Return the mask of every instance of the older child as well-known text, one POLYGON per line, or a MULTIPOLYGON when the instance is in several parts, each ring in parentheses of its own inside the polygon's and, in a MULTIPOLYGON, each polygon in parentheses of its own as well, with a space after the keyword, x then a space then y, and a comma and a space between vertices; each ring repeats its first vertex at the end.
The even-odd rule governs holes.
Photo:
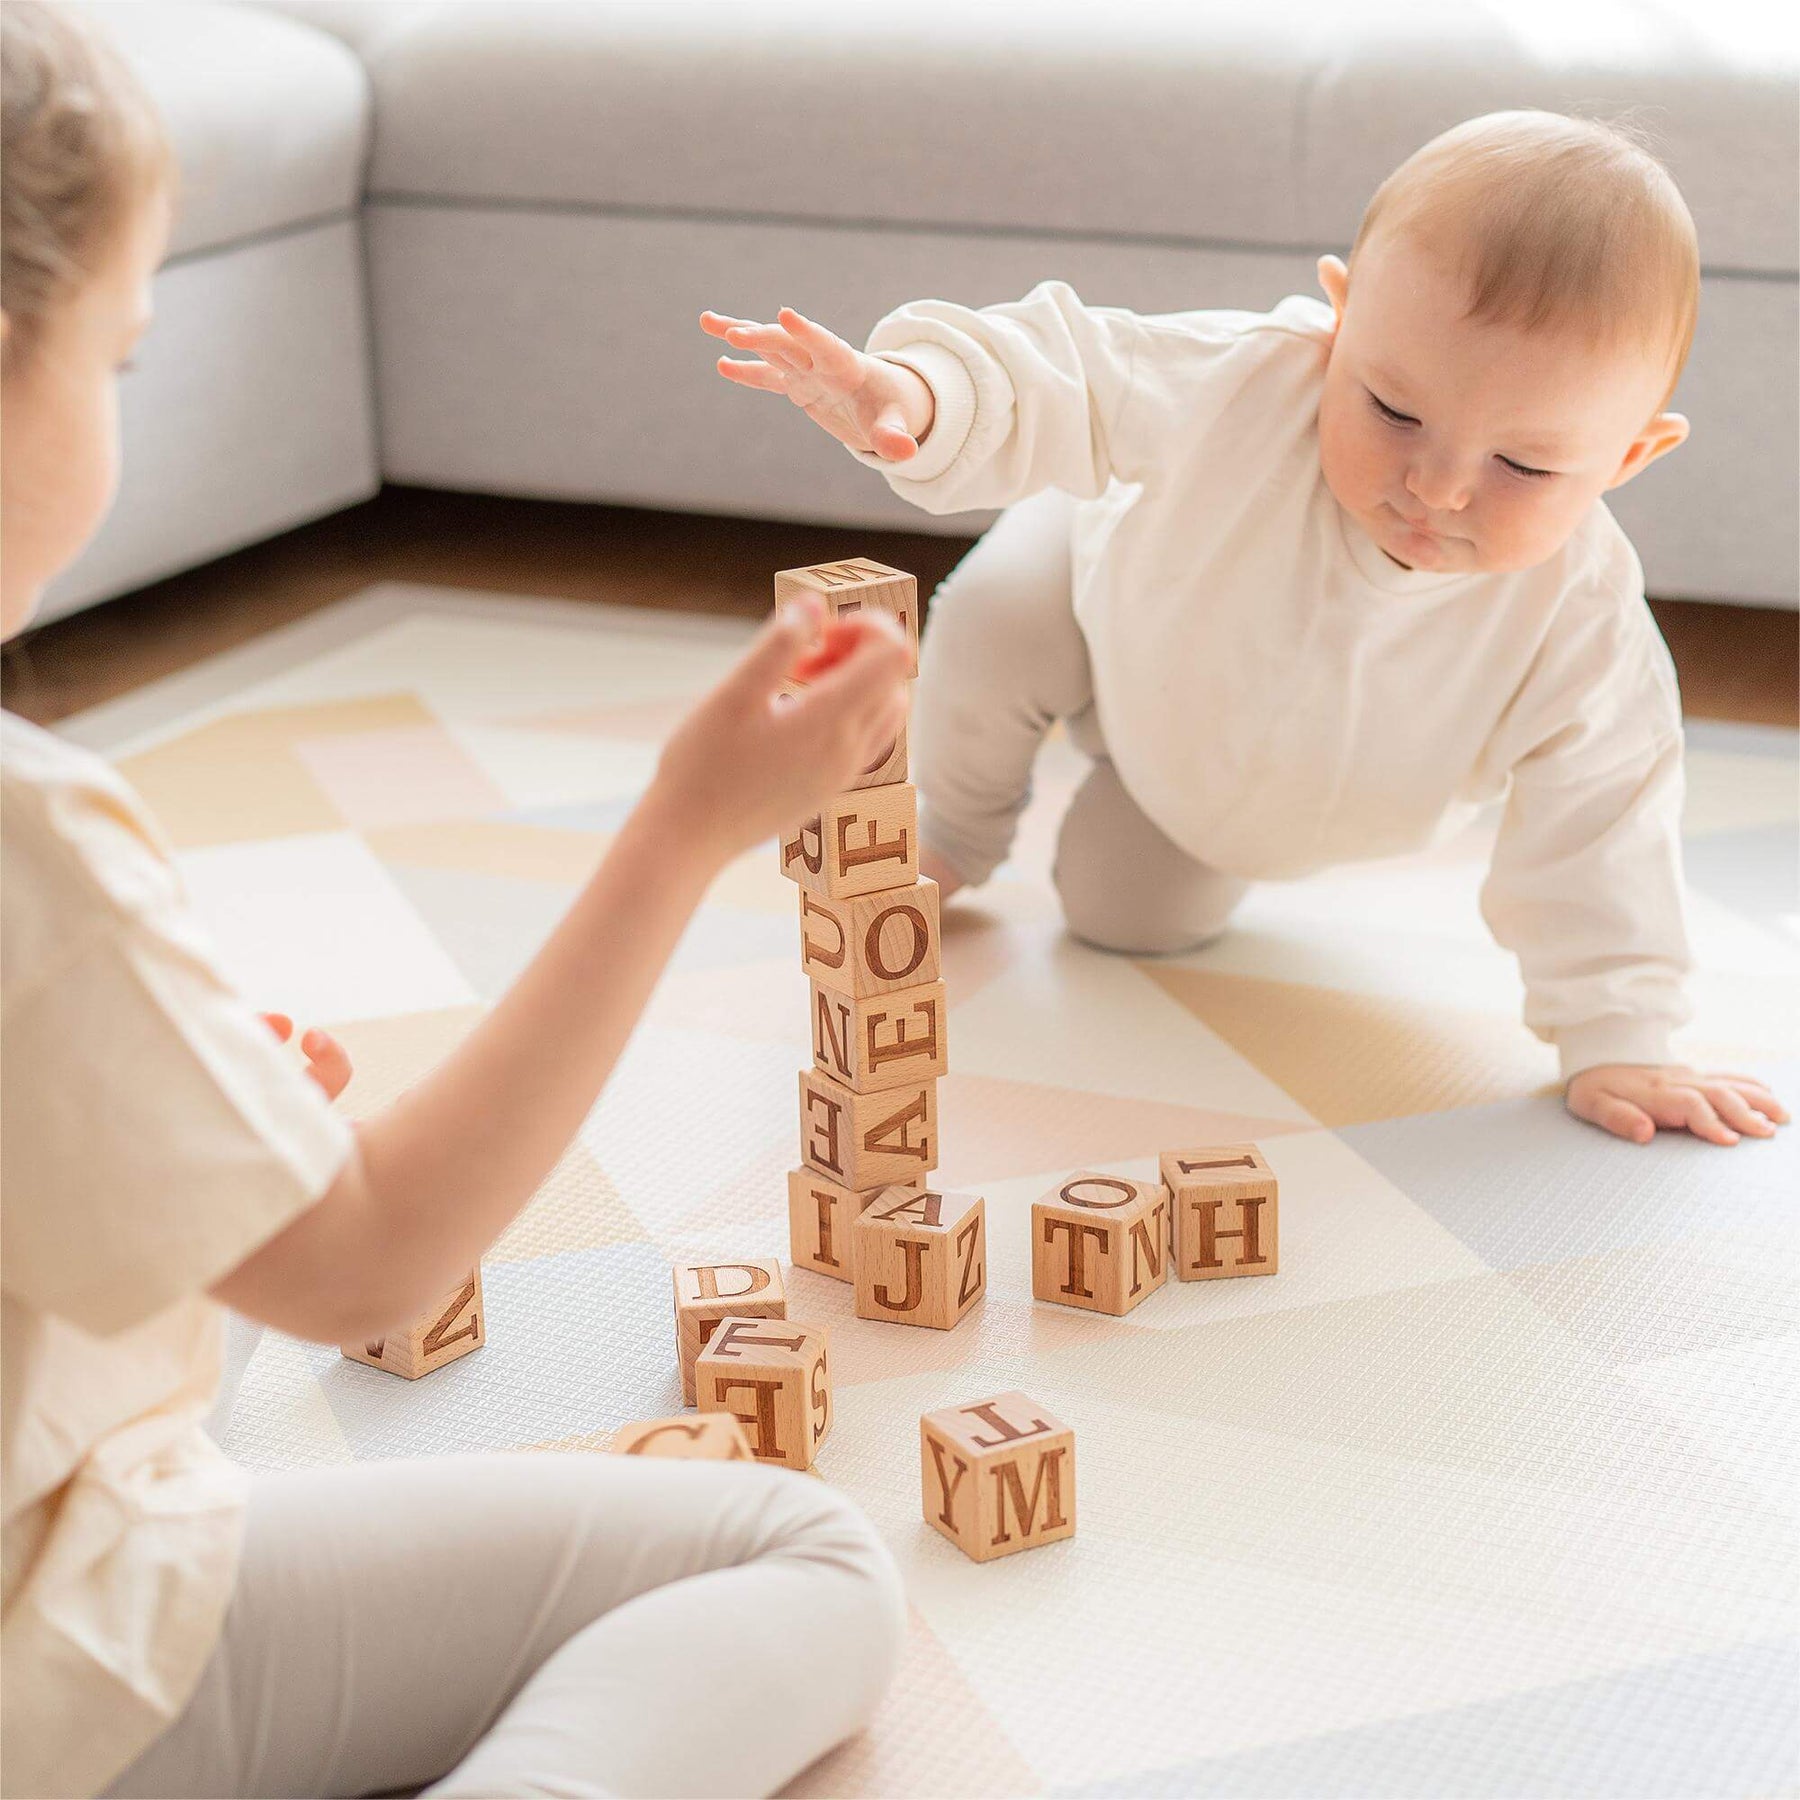
POLYGON ((915 736, 923 840, 944 891, 983 880, 1007 852, 1042 734, 1060 717, 1094 764, 1061 827, 1055 875, 1071 930, 1100 947, 1141 954, 1187 950, 1221 931, 1248 883, 1421 848, 1504 797, 1505 813, 1482 903, 1490 929, 1521 962, 1527 1025, 1557 1046, 1573 1111, 1629 1140, 1682 1126, 1718 1144, 1770 1133, 1787 1115, 1759 1081, 1673 1065, 1668 1034, 1689 1015, 1679 845, 1682 739, 1677 691, 1631 547, 1600 499, 1683 441, 1688 422, 1665 409, 1693 336, 1699 265, 1688 209, 1661 165, 1613 129, 1541 112, 1482 117, 1436 138, 1389 177, 1370 204, 1348 261, 1320 259, 1326 305, 1296 295, 1269 313, 1197 312, 1155 318, 1085 305, 1060 282, 981 312, 933 300, 905 305, 876 326, 865 355, 789 309, 772 326, 706 313, 703 329, 762 360, 718 364, 730 380, 789 398, 926 511, 1010 508, 941 590, 925 650, 915 736))
MULTIPOLYGON (((863 1517, 823 1483, 772 1469, 604 1457, 487 1455, 245 1478, 200 1431, 218 1376, 221 1303, 326 1344, 362 1339, 419 1313, 524 1205, 591 1106, 688 916, 723 862, 815 807, 890 739, 904 708, 904 647, 877 621, 827 631, 809 614, 780 618, 675 735, 648 792, 539 958, 457 1052, 390 1109, 351 1130, 318 1092, 348 1075, 340 1050, 315 1035, 311 1082, 217 971, 151 820, 108 767, 11 718, 4 719, 3 1186, 4 1783, 9 1794, 346 1795, 421 1787, 444 1795, 767 1793, 867 1718, 894 1664, 902 1609, 893 1566, 863 1517), (780 681, 798 669, 819 677, 796 706, 775 710, 780 681)), ((151 108, 115 59, 64 12, 8 0, 3 21, 0 512, 4 633, 14 634, 104 513, 114 485, 116 373, 144 326, 170 208, 167 156, 151 108)))

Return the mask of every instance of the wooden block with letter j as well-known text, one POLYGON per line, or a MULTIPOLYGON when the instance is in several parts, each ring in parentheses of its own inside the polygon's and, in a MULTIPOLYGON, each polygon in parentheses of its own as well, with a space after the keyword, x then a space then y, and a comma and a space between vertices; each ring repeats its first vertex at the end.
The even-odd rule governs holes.
POLYGON ((678 1357, 685 1403, 695 1402, 695 1359, 721 1318, 729 1315, 784 1318, 787 1304, 779 1259, 768 1258, 726 1263, 683 1262, 672 1270, 678 1357))
POLYGON ((778 571, 774 579, 774 598, 777 608, 801 592, 818 593, 836 617, 870 607, 887 612, 897 623, 907 641, 909 656, 908 677, 916 676, 919 635, 916 577, 862 556, 837 562, 778 571))
POLYGON ((1273 1171, 1254 1143, 1165 1152, 1160 1159, 1161 1173, 1173 1203, 1175 1269, 1179 1280, 1187 1281, 1277 1273, 1278 1265, 1278 1185, 1273 1171))
POLYGON ((341 1346, 345 1357, 415 1380, 485 1344, 485 1310, 479 1263, 467 1277, 410 1326, 355 1345, 341 1346))
POLYGON ((921 1416, 921 1477, 924 1518, 975 1561, 985 1561, 1070 1538, 1076 1530, 1075 1434, 1053 1414, 1016 1390, 978 1402, 936 1410, 921 1416))
POLYGON ((825 1329, 781 1319, 730 1317, 722 1319, 696 1360, 696 1396, 701 1413, 720 1412, 734 1416, 746 1431, 754 1458, 802 1471, 809 1468, 832 1423, 831 1386, 825 1329))
POLYGON ((946 1330, 952 1329, 984 1298, 987 1256, 984 1199, 974 1194, 894 1187, 881 1192, 853 1224, 855 1313, 860 1318, 946 1330))
POLYGON ((1118 1316, 1125 1315, 1165 1283, 1168 1273, 1169 1197, 1160 1185, 1085 1171, 1069 1177, 1031 1207, 1033 1294, 1038 1299, 1118 1316))
POLYGON ((917 793, 910 783, 901 782, 836 794, 821 812, 781 838, 781 872, 805 889, 834 900, 913 885, 918 878, 917 793))

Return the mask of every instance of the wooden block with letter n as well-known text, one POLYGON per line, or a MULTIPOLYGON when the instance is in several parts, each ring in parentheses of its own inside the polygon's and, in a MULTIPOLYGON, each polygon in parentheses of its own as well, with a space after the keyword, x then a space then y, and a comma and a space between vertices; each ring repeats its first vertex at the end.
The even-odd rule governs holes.
POLYGON ((833 1421, 825 1329, 778 1319, 729 1317, 721 1321, 696 1361, 697 1402, 701 1411, 731 1414, 744 1426, 754 1458, 799 1470, 809 1469, 833 1421))
POLYGON ((917 675, 919 628, 916 577, 863 556, 837 562, 778 571, 774 579, 774 598, 777 608, 803 591, 819 594, 833 614, 839 616, 867 608, 880 609, 893 617, 907 640, 909 655, 908 677, 917 675))
POLYGON ((986 1249, 984 1200, 976 1195, 894 1187, 882 1191, 853 1224, 855 1307, 857 1317, 944 1330, 953 1329, 985 1295, 986 1249))
POLYGON ((685 1403, 695 1402, 695 1359, 720 1320, 728 1315, 785 1318, 787 1305, 779 1259, 770 1258, 728 1263, 680 1263, 672 1269, 678 1357, 685 1403))
POLYGON ((1175 1269, 1180 1281, 1277 1273, 1278 1263, 1278 1184, 1271 1168, 1255 1144, 1234 1145, 1165 1152, 1160 1159, 1161 1173, 1173 1203, 1175 1269))
POLYGON ((739 1420, 727 1413, 701 1413, 631 1423, 620 1427, 609 1447, 612 1453, 669 1459, 718 1460, 751 1460, 749 1440, 739 1420))
POLYGON ((361 1344, 342 1346, 345 1357, 415 1380, 482 1346, 485 1342, 485 1310, 479 1265, 412 1326, 385 1334, 361 1344))
MULTIPOLYGON (((853 1190, 804 1166, 788 1172, 790 1259, 794 1265, 847 1283, 853 1279, 852 1227, 857 1217, 884 1189, 853 1190)), ((897 1186, 918 1187, 918 1180, 897 1186)))
POLYGON ((1033 1294, 1039 1299, 1114 1315, 1126 1315, 1165 1282, 1168 1274, 1169 1196, 1161 1186, 1086 1171, 1069 1177, 1032 1206, 1033 1294))
POLYGON ((937 883, 923 877, 910 886, 842 900, 834 900, 800 889, 802 968, 809 979, 821 987, 859 999, 939 980, 941 964, 940 897, 937 883))
POLYGON ((933 1081, 947 1072, 946 984, 936 981, 859 1000, 813 982, 811 989, 814 1066, 821 1072, 861 1094, 933 1081))
MULTIPOLYGON (((846 785, 846 791, 854 791, 903 783, 909 779, 909 733, 907 721, 903 719, 896 736, 861 773, 857 778, 846 785)), ((779 702, 784 703, 801 693, 807 684, 791 681, 783 681, 778 688, 779 702)))
POLYGON ((975 1561, 985 1561, 1072 1537, 1076 1528, 1075 1452, 1073 1431, 1047 1410, 1015 1390, 983 1401, 929 1412, 921 1417, 921 1475, 924 1518, 975 1561))
POLYGON ((938 1162, 936 1081, 929 1081, 863 1095, 810 1068, 799 1072, 802 1152, 806 1166, 846 1188, 860 1192, 923 1178, 938 1162))
POLYGON ((915 884, 918 876, 917 810, 915 789, 905 782, 836 794, 821 812, 781 839, 781 873, 815 893, 837 900, 915 884))

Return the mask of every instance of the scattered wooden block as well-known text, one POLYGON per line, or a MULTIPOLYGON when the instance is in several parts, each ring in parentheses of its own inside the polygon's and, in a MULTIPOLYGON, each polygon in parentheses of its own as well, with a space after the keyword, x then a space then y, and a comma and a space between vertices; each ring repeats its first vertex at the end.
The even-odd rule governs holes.
POLYGON ((985 1201, 978 1195, 896 1187, 883 1190, 853 1224, 855 1313, 860 1318, 945 1330, 953 1329, 984 1297, 986 1274, 985 1201))
POLYGON ((702 1412, 722 1412, 734 1416, 746 1429, 753 1457, 803 1471, 811 1467, 818 1447, 830 1430, 832 1414, 826 1331, 822 1328, 766 1318, 729 1317, 721 1321, 696 1360, 697 1403, 702 1412))
POLYGON ((721 1319, 728 1316, 786 1318, 787 1304, 779 1259, 768 1258, 726 1263, 680 1263, 672 1270, 678 1356, 685 1402, 691 1406, 695 1400, 695 1359, 721 1319))
POLYGON ((821 1072, 862 1094, 934 1080, 947 1072, 946 989, 940 980, 859 1000, 814 983, 811 988, 814 1064, 821 1072))
POLYGON ((620 1427, 609 1447, 612 1453, 674 1459, 721 1460, 751 1460, 750 1442, 740 1422, 729 1413, 701 1413, 632 1423, 620 1427))
POLYGON ((1114 1315, 1125 1315, 1166 1281, 1168 1272, 1169 1198, 1163 1187, 1084 1171, 1066 1179, 1032 1207, 1033 1293, 1038 1299, 1114 1315))
POLYGON ((415 1380, 485 1345, 485 1310, 479 1263, 468 1277, 411 1326, 356 1345, 341 1346, 345 1357, 415 1380))
MULTIPOLYGON (((855 791, 907 782, 909 774, 909 727, 904 719, 896 736, 868 767, 854 780, 846 784, 846 791, 855 791)), ((785 680, 778 688, 778 702, 784 704, 796 697, 808 684, 785 680)))
POLYGON ((802 1155, 809 1168, 857 1192, 922 1179, 938 1162, 936 1081, 862 1095, 813 1069, 800 1071, 802 1155))
POLYGON ((1254 1143, 1165 1152, 1160 1159, 1161 1174, 1172 1198, 1175 1267, 1178 1278, 1185 1281, 1277 1273, 1278 1265, 1278 1184, 1271 1168, 1254 1143))
MULTIPOLYGON (((884 1189, 852 1190, 804 1166, 788 1172, 790 1260, 794 1265, 847 1283, 853 1279, 852 1227, 856 1218, 884 1189)), ((918 1181, 896 1185, 918 1187, 918 1181)))
POLYGON ((822 811, 781 839, 781 873, 814 892, 836 900, 914 884, 918 876, 916 791, 910 783, 899 783, 836 794, 822 811))
POLYGON ((777 608, 803 590, 820 594, 834 615, 844 615, 870 606, 888 612, 898 623, 907 640, 909 651, 908 676, 916 676, 919 632, 916 577, 863 556, 837 562, 779 571, 774 577, 774 597, 777 608))
POLYGON ((983 1401, 926 1413, 921 1417, 921 1468, 923 1517, 975 1561, 985 1561, 1072 1537, 1076 1528, 1075 1449, 1073 1432, 1048 1411, 1015 1390, 983 1401))
POLYGON ((809 979, 822 987, 860 999, 938 980, 941 966, 940 896, 936 882, 923 877, 910 886, 842 900, 832 900, 802 887, 800 895, 802 966, 809 979))

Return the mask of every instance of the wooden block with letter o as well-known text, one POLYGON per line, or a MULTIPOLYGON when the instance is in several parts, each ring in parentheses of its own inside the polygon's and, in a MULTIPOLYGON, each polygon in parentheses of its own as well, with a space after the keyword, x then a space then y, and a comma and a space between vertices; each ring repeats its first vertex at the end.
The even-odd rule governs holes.
POLYGON ((813 982, 811 992, 814 1065, 821 1072, 862 1094, 935 1080, 947 1072, 946 989, 942 980, 894 990, 860 1000, 813 982))
MULTIPOLYGON (((790 1259, 794 1265, 847 1283, 853 1279, 852 1227, 857 1217, 884 1189, 853 1190, 804 1166, 788 1172, 790 1259)), ((917 1181, 899 1185, 917 1187, 917 1181)))
POLYGON ((984 1296, 986 1271, 985 1202, 977 1195, 895 1187, 882 1191, 851 1227, 854 1246, 855 1310, 857 1317, 944 1330, 953 1329, 984 1296))
POLYGON ((1160 1184, 1147 1184, 1085 1171, 1069 1177, 1032 1206, 1033 1294, 1039 1299, 1114 1315, 1126 1314, 1167 1281, 1170 1199, 1160 1184))
POLYGON ((678 1355, 685 1402, 691 1406, 695 1400, 694 1360, 722 1317, 729 1315, 785 1318, 787 1305, 779 1259, 770 1258, 724 1263, 689 1262, 677 1264, 672 1271, 678 1355))
POLYGON ((802 1154, 807 1166, 849 1189, 863 1191, 920 1179, 937 1165, 938 1154, 936 1081, 929 1081, 862 1095, 813 1069, 800 1071, 802 1154))
POLYGON ((1185 1281, 1277 1273, 1278 1263, 1278 1184, 1271 1168, 1254 1143, 1166 1152, 1160 1158, 1161 1175, 1173 1201, 1175 1270, 1179 1279, 1185 1281))
POLYGON ((809 1468, 833 1421, 825 1329, 780 1319, 729 1317, 721 1321, 696 1360, 697 1403, 702 1412, 722 1412, 734 1416, 745 1428, 754 1458, 802 1471, 809 1468))
POLYGON ((917 808, 915 788, 905 782, 835 794, 822 811, 781 839, 781 873, 817 894, 836 900, 914 884, 918 876, 917 808))
POLYGON ((975 1561, 984 1561, 1069 1538, 1076 1530, 1075 1453, 1073 1432, 1046 1409, 1016 1390, 978 1402, 928 1412, 921 1417, 921 1472, 923 1516, 975 1561))
POLYGON ((740 1422, 728 1413, 702 1413, 638 1422, 621 1426, 609 1446, 612 1453, 670 1459, 716 1460, 751 1460, 750 1442, 740 1422))
POLYGON ((802 967, 808 978, 822 987, 859 999, 939 980, 941 964, 940 897, 937 883, 923 877, 910 886, 836 901, 802 888, 800 894, 802 967))
POLYGON ((415 1380, 482 1346, 485 1342, 485 1310, 479 1265, 420 1319, 408 1327, 356 1345, 341 1346, 345 1357, 415 1380))
POLYGON ((832 613, 839 616, 867 608, 885 611, 896 621, 907 641, 909 653, 908 676, 916 676, 919 633, 916 577, 863 556, 837 562, 778 571, 774 579, 774 597, 777 608, 801 592, 819 593, 832 613))

